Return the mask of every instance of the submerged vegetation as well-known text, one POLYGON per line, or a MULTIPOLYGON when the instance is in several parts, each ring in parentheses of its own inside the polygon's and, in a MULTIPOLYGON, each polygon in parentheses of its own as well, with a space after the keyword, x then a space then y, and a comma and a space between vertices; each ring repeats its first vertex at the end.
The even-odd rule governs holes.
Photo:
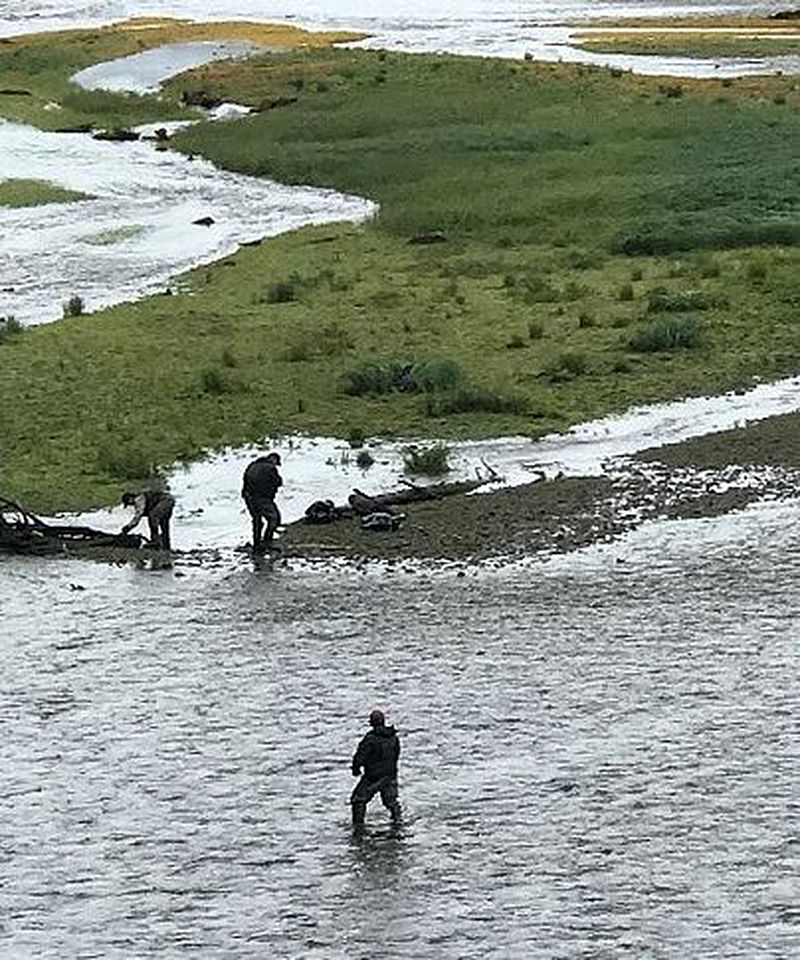
MULTIPOLYGON (((639 402, 738 387, 759 378, 796 372, 800 363, 800 301, 797 290, 800 178, 794 147, 800 139, 798 96, 788 78, 762 78, 761 98, 715 82, 681 82, 681 96, 672 96, 661 81, 579 66, 321 48, 206 66, 172 80, 158 102, 161 117, 202 96, 248 103, 261 112, 223 125, 203 122, 178 134, 170 145, 244 173, 347 190, 377 200, 380 212, 371 223, 307 228, 239 251, 224 261, 189 272, 164 295, 28 330, 2 344, 0 479, 3 490, 40 509, 107 501, 118 496, 123 481, 213 448, 298 429, 347 436, 408 435, 447 439, 508 433, 538 435, 639 402)), ((97 31, 55 58, 48 98, 65 94, 66 57, 75 68, 129 49, 112 32, 97 31)), ((49 43, 37 37, 33 49, 16 40, 17 72, 12 82, 0 47, 0 86, 35 85, 25 67, 36 50, 45 64, 49 43)))

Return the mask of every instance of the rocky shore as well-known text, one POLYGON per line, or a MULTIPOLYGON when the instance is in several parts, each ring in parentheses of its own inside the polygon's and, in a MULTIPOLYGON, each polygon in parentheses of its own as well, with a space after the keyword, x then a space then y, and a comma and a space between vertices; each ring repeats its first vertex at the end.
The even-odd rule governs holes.
POLYGON ((323 526, 298 522, 288 526, 280 543, 284 556, 337 557, 394 560, 421 559, 480 560, 564 552, 599 541, 608 541, 649 520, 664 518, 713 517, 744 508, 755 500, 793 498, 800 492, 800 414, 789 414, 678 444, 649 450, 634 458, 610 463, 604 477, 564 478, 469 496, 458 495, 432 503, 411 504, 403 508, 407 520, 397 532, 363 531, 356 520, 340 520, 323 526))

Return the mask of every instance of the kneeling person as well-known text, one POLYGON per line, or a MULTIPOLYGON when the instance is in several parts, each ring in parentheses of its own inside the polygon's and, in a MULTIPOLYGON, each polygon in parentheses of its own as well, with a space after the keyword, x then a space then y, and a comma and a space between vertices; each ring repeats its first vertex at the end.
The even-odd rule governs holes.
POLYGON ((382 803, 390 812, 393 820, 399 820, 401 812, 398 796, 397 772, 400 744, 394 726, 385 726, 385 716, 381 710, 375 708, 368 718, 372 729, 365 735, 359 744, 352 760, 352 774, 358 777, 363 769, 363 775, 351 795, 353 825, 359 828, 364 822, 367 804, 379 792, 382 803))

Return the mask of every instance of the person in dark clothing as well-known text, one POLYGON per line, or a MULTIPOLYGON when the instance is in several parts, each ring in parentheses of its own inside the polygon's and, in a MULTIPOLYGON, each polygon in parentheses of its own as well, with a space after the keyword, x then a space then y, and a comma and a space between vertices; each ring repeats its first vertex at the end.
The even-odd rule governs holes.
POLYGON ((281 515, 275 503, 275 496, 283 481, 277 468, 281 463, 280 454, 274 452, 258 458, 249 464, 244 473, 242 495, 252 520, 253 553, 262 553, 269 545, 281 521, 281 515))
POLYGON ((383 806, 389 810, 394 822, 400 820, 401 808, 398 798, 397 770, 400 751, 400 743, 394 727, 385 725, 385 716, 381 710, 375 708, 369 716, 370 730, 359 743, 352 761, 352 772, 354 776, 362 775, 351 796, 352 817, 354 828, 360 828, 364 823, 367 804, 379 792, 383 806))
POLYGON ((132 531, 144 517, 148 520, 151 544, 158 549, 167 551, 171 550, 170 522, 175 503, 174 497, 165 491, 157 490, 146 490, 141 492, 128 491, 122 495, 122 504, 126 506, 133 506, 135 510, 134 517, 122 527, 121 533, 126 534, 132 531))

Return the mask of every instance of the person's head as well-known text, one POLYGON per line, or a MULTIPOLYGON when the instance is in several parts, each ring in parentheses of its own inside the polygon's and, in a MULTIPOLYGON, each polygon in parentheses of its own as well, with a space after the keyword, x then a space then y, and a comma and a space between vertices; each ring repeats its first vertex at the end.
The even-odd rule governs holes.
POLYGON ((385 722, 385 715, 380 709, 376 708, 371 711, 369 718, 369 723, 373 728, 383 726, 385 722))
POLYGON ((281 465, 281 459, 280 455, 276 452, 271 452, 265 457, 266 461, 271 463, 274 465, 281 465))
POLYGON ((130 506, 134 504, 136 498, 136 494, 132 491, 126 491, 122 496, 121 501, 122 505, 126 506, 130 506))

